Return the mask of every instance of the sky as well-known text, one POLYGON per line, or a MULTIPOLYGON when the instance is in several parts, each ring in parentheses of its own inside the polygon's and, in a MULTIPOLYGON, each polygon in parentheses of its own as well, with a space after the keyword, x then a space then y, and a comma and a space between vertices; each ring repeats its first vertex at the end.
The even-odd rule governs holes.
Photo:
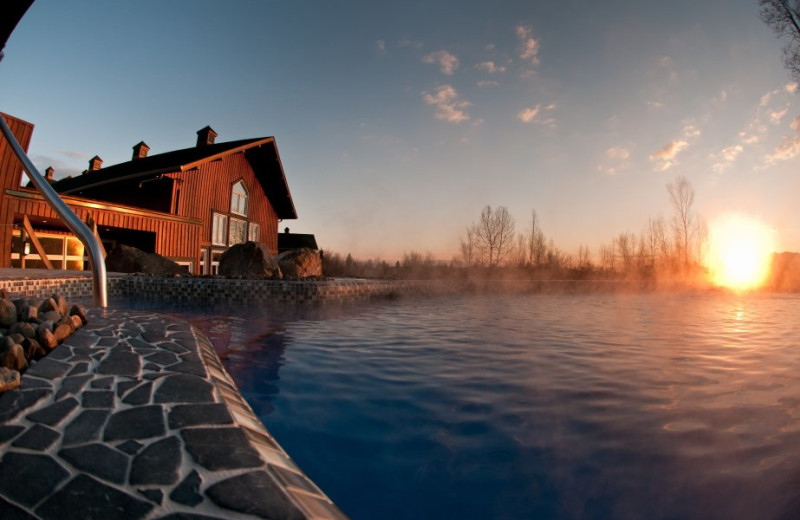
POLYGON ((321 248, 363 258, 394 260, 413 250, 447 261, 457 254, 460 238, 486 205, 508 207, 522 233, 535 209, 546 237, 567 254, 585 244, 596 258, 600 248, 622 232, 640 233, 650 217, 671 215, 666 184, 684 175, 696 191, 695 209, 709 222, 731 211, 758 219, 773 231, 777 251, 800 251, 800 108, 797 89, 781 62, 782 43, 759 18, 757 0, 649 1, 416 1, 153 1, 121 2, 36 0, 9 40, 0 67, 0 110, 36 124, 29 152, 39 170, 53 165, 57 178, 81 172, 96 153, 109 165, 130 160, 132 146, 144 139, 153 154, 194 146, 198 129, 211 124, 221 141, 274 135, 300 219, 279 224, 299 233, 314 233, 321 248))

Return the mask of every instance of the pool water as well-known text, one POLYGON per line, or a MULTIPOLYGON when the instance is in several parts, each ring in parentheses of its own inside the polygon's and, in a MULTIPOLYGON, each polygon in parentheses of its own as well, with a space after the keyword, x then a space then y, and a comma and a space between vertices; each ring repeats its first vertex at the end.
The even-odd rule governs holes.
POLYGON ((329 315, 317 308, 310 314, 228 318, 206 326, 211 336, 228 341, 227 367, 256 413, 303 470, 353 519, 627 519, 800 519, 800 295, 666 294, 620 295, 605 294, 480 296, 404 300, 337 308, 329 315))

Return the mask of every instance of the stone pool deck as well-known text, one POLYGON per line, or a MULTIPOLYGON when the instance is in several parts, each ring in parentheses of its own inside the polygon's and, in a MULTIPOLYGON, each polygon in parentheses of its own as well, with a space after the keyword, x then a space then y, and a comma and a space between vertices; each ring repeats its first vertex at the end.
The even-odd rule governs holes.
MULTIPOLYGON (((277 443, 244 400, 207 338, 187 322, 153 313, 89 308, 87 325, 69 337, 47 357, 32 365, 23 375, 21 388, 0 395, 0 519, 253 519, 346 519, 345 515, 309 480, 277 443)), ((41 297, 57 292, 69 298, 87 298, 91 290, 87 273, 0 270, 0 286, 14 295, 41 297)), ((112 275, 109 286, 118 281, 124 277, 112 275)))
POLYGON ((150 313, 94 310, 89 316, 89 322, 23 375, 21 389, 0 395, 0 519, 174 519, 207 518, 342 519, 347 518, 301 471, 266 430, 239 393, 208 340, 188 323, 150 313))

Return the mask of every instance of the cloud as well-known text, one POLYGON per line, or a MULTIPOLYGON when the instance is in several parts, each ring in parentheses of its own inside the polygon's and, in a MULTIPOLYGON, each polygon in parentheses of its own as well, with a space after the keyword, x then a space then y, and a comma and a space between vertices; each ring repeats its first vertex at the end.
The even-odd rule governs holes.
POLYGON ((543 112, 549 112, 556 108, 556 103, 552 103, 544 107, 540 104, 537 104, 533 107, 525 108, 517 114, 517 118, 524 123, 528 124, 535 123, 548 126, 554 125, 556 122, 555 118, 549 117, 542 119, 537 116, 544 116, 543 112))
POLYGON ((521 59, 529 63, 534 66, 538 66, 540 64, 539 55, 539 43, 532 35, 532 30, 530 26, 520 25, 516 27, 516 33, 520 41, 519 55, 521 59))
POLYGON ((766 160, 767 164, 773 164, 779 162, 788 160, 800 154, 800 135, 788 136, 784 138, 782 143, 778 146, 773 154, 767 155, 766 160))
MULTIPOLYGON (((68 176, 74 176, 78 175, 86 168, 85 161, 88 161, 90 154, 83 152, 68 150, 58 150, 57 154, 64 157, 55 157, 48 155, 37 155, 31 156, 31 160, 40 172, 44 175, 44 170, 48 167, 53 167, 55 171, 55 178, 59 179, 68 176)), ((28 177, 26 173, 23 176, 23 184, 27 183, 28 177)))
POLYGON ((397 43, 401 47, 409 47, 413 48, 418 49, 422 48, 423 44, 421 41, 414 40, 407 38, 403 38, 397 43))
POLYGON ((499 65, 492 61, 484 61, 476 64, 475 68, 481 70, 490 74, 500 74, 506 72, 506 67, 502 65, 499 65))
POLYGON ((792 94, 796 92, 798 88, 798 83, 794 82, 786 84, 784 88, 787 92, 792 94))
POLYGON ((657 171, 665 171, 671 168, 676 162, 677 155, 683 150, 689 146, 688 141, 680 139, 681 140, 674 140, 669 143, 653 154, 649 156, 649 160, 656 162, 656 167, 657 171))
POLYGON ((522 122, 527 123, 531 123, 538 114, 541 106, 537 104, 535 107, 527 108, 524 109, 518 113, 517 118, 521 120, 522 122))
POLYGON ((603 173, 610 176, 616 175, 620 171, 629 167, 630 149, 620 146, 615 146, 607 149, 604 153, 604 163, 598 166, 598 170, 603 173))
POLYGON ((760 138, 757 134, 749 134, 743 131, 738 134, 740 138, 744 144, 754 144, 759 142, 760 138))
POLYGON ((434 95, 423 91, 422 96, 425 103, 435 107, 435 118, 454 123, 458 123, 469 120, 470 116, 463 110, 471 104, 459 98, 457 91, 450 85, 445 84, 437 87, 434 95))
POLYGON ((481 80, 477 82, 476 83, 477 86, 483 88, 491 87, 495 87, 499 85, 499 82, 494 80, 481 80))
POLYGON ((743 146, 739 144, 735 144, 725 148, 718 154, 712 154, 712 158, 717 161, 712 166, 712 170, 718 173, 720 173, 735 162, 739 156, 744 150, 743 146))
POLYGON ((722 152, 723 159, 728 162, 734 162, 741 152, 742 154, 743 148, 741 145, 733 145, 723 149, 722 152))
POLYGON ((770 120, 771 120, 773 124, 778 124, 788 111, 788 108, 784 108, 783 110, 778 110, 770 111, 769 116, 770 114, 770 120))
POLYGON ((780 91, 776 89, 776 90, 771 91, 764 94, 760 99, 759 107, 765 107, 769 102, 772 96, 778 93, 780 91))
POLYGON ((799 116, 794 119, 790 125, 791 129, 796 131, 800 130, 800 116, 799 116))
POLYGON ((446 51, 442 50, 435 52, 423 56, 422 60, 424 63, 433 64, 438 63, 440 67, 441 72, 446 75, 451 75, 459 68, 459 61, 457 57, 446 51))
POLYGON ((681 132, 682 136, 686 139, 690 139, 701 135, 701 131, 692 124, 685 124, 681 132))
POLYGON ((615 159, 626 160, 630 157, 630 151, 626 148, 617 146, 609 148, 605 152, 605 156, 611 159, 615 159))
POLYGON ((386 51, 386 42, 383 40, 377 40, 375 43, 376 49, 377 49, 379 53, 385 53, 386 51))

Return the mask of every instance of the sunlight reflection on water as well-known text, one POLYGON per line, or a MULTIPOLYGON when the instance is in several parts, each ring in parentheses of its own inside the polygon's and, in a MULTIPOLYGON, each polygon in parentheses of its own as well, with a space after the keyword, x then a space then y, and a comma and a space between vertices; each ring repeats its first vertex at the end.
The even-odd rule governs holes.
POLYGON ((800 518, 800 346, 797 321, 800 297, 714 294, 573 295, 505 296, 400 301, 346 309, 327 315, 261 319, 263 331, 233 320, 216 332, 245 348, 231 353, 227 366, 248 401, 301 467, 353 518, 720 518, 800 518))

